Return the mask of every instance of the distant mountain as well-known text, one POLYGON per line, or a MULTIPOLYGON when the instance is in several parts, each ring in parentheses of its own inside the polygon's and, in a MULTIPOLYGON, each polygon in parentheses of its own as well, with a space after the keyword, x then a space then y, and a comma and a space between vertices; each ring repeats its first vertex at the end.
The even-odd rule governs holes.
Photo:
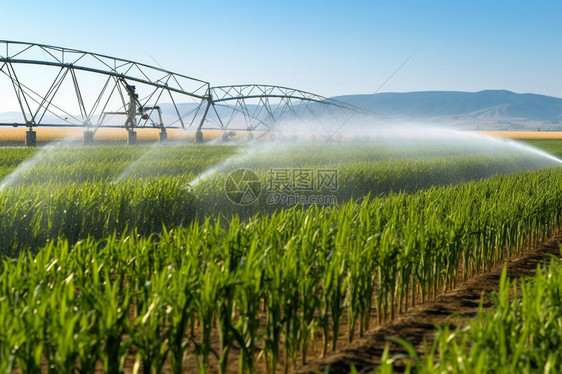
POLYGON ((399 93, 381 93, 373 95, 350 95, 334 97, 334 99, 373 111, 392 121, 410 121, 429 122, 446 124, 469 128, 501 129, 556 130, 562 130, 562 99, 553 97, 535 94, 520 94, 504 90, 487 90, 478 92, 434 91, 399 93))
MULTIPOLYGON (((362 94, 339 96, 331 98, 380 114, 385 122, 434 124, 463 129, 500 130, 562 131, 562 98, 558 98, 535 94, 520 94, 504 90, 487 90, 478 92, 438 91, 430 91, 399 93, 380 93, 373 95, 362 94)), ((203 109, 193 103, 177 103, 177 110, 187 123, 188 127, 195 112, 203 113, 203 109)), ((162 113, 165 123, 178 123, 176 108, 172 103, 161 103, 162 113)), ((23 123, 23 118, 20 112, 0 112, 0 123, 23 123)), ((230 105, 216 105, 216 111, 223 120, 227 120, 232 113, 230 105)), ((61 119, 47 113, 42 123, 59 123, 61 119)), ((206 119, 218 126, 217 116, 214 110, 210 110, 206 119)), ((123 116, 113 116, 109 120, 121 125, 124 121, 123 116)), ((252 104, 247 104, 246 108, 250 113, 259 112, 259 108, 252 104)), ((239 113, 240 126, 245 127, 245 122, 239 113)), ((97 116, 91 121, 96 124, 97 116)))

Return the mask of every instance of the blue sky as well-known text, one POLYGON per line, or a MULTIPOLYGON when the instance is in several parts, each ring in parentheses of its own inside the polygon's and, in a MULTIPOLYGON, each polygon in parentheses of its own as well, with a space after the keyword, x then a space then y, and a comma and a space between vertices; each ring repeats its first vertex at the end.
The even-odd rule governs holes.
POLYGON ((167 1, 98 0, 90 2, 57 0, 45 1, 4 1, 0 26, 0 39, 26 41, 85 50, 162 66, 168 70, 209 81, 213 85, 253 83, 273 84, 302 89, 325 96, 374 92, 412 55, 408 63, 381 88, 381 92, 436 90, 478 91, 485 89, 506 89, 518 92, 529 92, 562 97, 562 1, 360 1, 356 0, 336 1, 266 1, 167 1))

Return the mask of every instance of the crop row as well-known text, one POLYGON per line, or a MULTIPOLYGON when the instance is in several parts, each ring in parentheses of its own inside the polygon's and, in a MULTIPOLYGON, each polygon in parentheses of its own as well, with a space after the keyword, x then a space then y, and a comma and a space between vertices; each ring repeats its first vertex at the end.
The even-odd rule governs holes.
POLYGON ((100 146, 93 147, 51 146, 32 150, 25 148, 3 148, 0 158, 0 183, 6 187, 35 184, 55 184, 93 182, 106 182, 115 181, 121 177, 153 178, 165 175, 191 175, 199 173, 209 166, 218 162, 233 153, 234 148, 227 146, 218 147, 212 146, 175 146, 132 147, 100 146))
POLYGON ((235 216, 228 222, 214 221, 194 222, 187 227, 165 230, 159 235, 113 235, 101 240, 87 239, 72 245, 66 240, 52 241, 36 255, 21 253, 17 259, 4 261, 0 282, 0 371, 10 371, 15 363, 24 372, 37 372, 43 359, 54 372, 71 372, 79 366, 81 372, 93 372, 97 363, 108 372, 121 372, 126 357, 136 352, 136 359, 146 372, 159 372, 167 362, 174 372, 181 372, 186 356, 194 358, 201 372, 208 368, 211 356, 216 357, 221 373, 226 371, 231 349, 236 346, 240 351, 240 371, 252 371, 262 356, 269 371, 274 372, 280 362, 287 368, 300 357, 305 362, 316 332, 323 333, 322 351, 335 350, 343 316, 349 317, 349 340, 376 323, 388 319, 443 290, 454 286, 458 279, 481 271, 548 235, 559 225, 562 214, 562 173, 555 168, 512 176, 501 176, 451 187, 432 188, 412 194, 399 193, 325 209, 314 206, 307 209, 290 209, 240 222, 235 216), (376 322, 371 319, 373 308, 376 312, 376 322))
POLYGON ((162 224, 172 227, 188 224, 198 215, 200 221, 209 216, 238 216, 248 218, 258 213, 267 214, 292 207, 295 203, 288 200, 285 204, 270 199, 281 194, 297 197, 316 195, 340 203, 366 196, 383 196, 391 192, 413 192, 433 186, 454 184, 469 180, 476 180, 500 173, 510 173, 541 166, 543 161, 517 156, 470 156, 393 159, 389 150, 363 146, 352 149, 341 146, 315 149, 319 146, 275 146, 274 152, 263 152, 258 148, 249 157, 242 149, 222 165, 221 160, 233 155, 234 147, 185 146, 153 147, 79 147, 45 148, 31 152, 27 149, 9 148, 3 150, 0 168, 2 179, 0 183, 0 253, 13 255, 24 249, 36 250, 50 240, 66 238, 72 243, 87 237, 101 238, 116 232, 120 234, 127 228, 146 234, 161 232, 162 224), (262 191, 257 200, 248 206, 236 205, 225 193, 225 173, 240 167, 248 167, 255 170, 260 179, 262 191), (298 174, 318 178, 317 171, 334 172, 332 182, 326 187, 318 188, 319 180, 309 180, 312 191, 300 191, 290 186, 284 190, 281 185, 297 181, 298 174), (212 175, 191 189, 190 185, 205 168, 218 163, 217 170, 224 174, 212 175), (280 162, 277 152, 291 156, 280 162), (286 180, 279 180, 278 175, 285 175, 286 180))
MULTIPOLYGON (((227 167, 219 168, 217 174, 211 174, 192 189, 199 202, 198 211, 204 216, 214 216, 220 213, 227 216, 238 215, 246 219, 258 213, 269 213, 296 205, 277 201, 273 197, 281 195, 299 198, 311 196, 330 197, 338 203, 345 203, 352 199, 361 199, 366 196, 381 197, 391 193, 405 192, 410 193, 433 187, 454 185, 468 181, 476 181, 496 175, 505 175, 543 168, 547 165, 544 161, 520 155, 483 155, 393 159, 368 160, 367 156, 374 157, 367 149, 360 149, 353 152, 346 149, 339 150, 340 162, 335 162, 334 154, 327 152, 312 156, 305 163, 302 158, 308 154, 306 147, 300 155, 297 150, 287 159, 280 160, 272 156, 230 162, 227 167), (234 204, 224 192, 228 174, 240 168, 245 168, 254 171, 259 179, 261 190, 255 201, 246 205, 234 204), (318 173, 324 173, 324 182, 331 176, 330 183, 323 183, 318 173), (325 157, 324 161, 320 163, 319 157, 325 157)), ((376 157, 383 157, 384 153, 378 153, 376 157)), ((333 153, 338 154, 338 150, 334 148, 333 153)))
POLYGON ((193 195, 185 189, 180 180, 172 178, 164 178, 154 181, 130 180, 123 183, 95 183, 91 182, 78 184, 17 186, 0 192, 0 255, 16 256, 21 250, 37 250, 49 241, 64 238, 73 243, 80 239, 89 237, 102 238, 115 233, 125 233, 133 230, 144 235, 162 231, 162 225, 173 227, 184 225, 192 221, 196 215, 193 195))
MULTIPOLYGON (((476 320, 465 326, 452 330, 449 326, 439 327, 433 342, 426 346, 424 358, 420 358, 413 347, 407 342, 403 342, 410 353, 409 367, 414 366, 417 373, 443 373, 536 372, 548 372, 557 373, 562 371, 562 328, 560 322, 562 318, 562 264, 559 259, 553 259, 550 264, 538 267, 534 277, 520 281, 509 280, 504 269, 498 291, 492 294, 493 307, 490 311, 480 307, 476 320)), ((386 350, 383 364, 374 372, 383 373, 393 373, 393 359, 386 350)))

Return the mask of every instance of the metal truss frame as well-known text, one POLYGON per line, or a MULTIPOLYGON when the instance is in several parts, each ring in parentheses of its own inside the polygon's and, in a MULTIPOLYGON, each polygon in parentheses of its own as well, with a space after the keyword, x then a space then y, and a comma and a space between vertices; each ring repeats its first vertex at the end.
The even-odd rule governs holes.
POLYGON ((49 126, 66 126, 103 127, 105 118, 109 115, 122 115, 126 118, 123 126, 129 130, 145 127, 155 127, 163 129, 170 126, 163 122, 161 109, 159 104, 164 98, 172 103, 177 116, 174 122, 183 128, 192 125, 198 113, 193 113, 190 122, 181 113, 174 95, 189 97, 197 103, 199 108, 203 102, 207 101, 210 86, 208 82, 138 62, 79 50, 40 44, 0 40, 0 70, 11 82, 24 119, 24 125, 31 128, 42 125, 49 126), (19 64, 47 66, 59 70, 46 93, 39 93, 21 80, 15 67, 19 64), (104 85, 97 94, 97 98, 90 107, 86 107, 82 91, 83 87, 78 76, 78 71, 106 76, 104 85), (60 90, 65 79, 71 79, 77 104, 81 114, 67 112, 52 102, 60 90), (150 88, 147 94, 140 99, 133 84, 139 84, 150 88), (121 105, 108 111, 109 99, 116 100, 114 95, 118 95, 121 105), (44 118, 47 113, 59 119, 58 123, 45 123, 44 118), (93 123, 93 118, 97 116, 97 124, 93 123))
MULTIPOLYGON (((280 86, 256 84, 248 85, 216 86, 210 89, 210 100, 207 104, 206 114, 212 107, 220 129, 230 130, 234 119, 239 113, 243 116, 245 123, 245 130, 250 132, 258 129, 268 131, 272 131, 279 120, 286 118, 297 118, 304 113, 314 117, 318 114, 313 106, 340 108, 355 113, 359 113, 380 118, 377 114, 339 101, 301 90, 280 86), (229 109, 230 114, 226 116, 220 116, 217 107, 229 109)), ((198 130, 209 128, 205 127, 206 113, 199 125, 198 130)))
POLYGON ((211 87, 208 82, 138 62, 79 50, 33 43, 0 40, 0 73, 9 79, 22 114, 24 123, 0 123, 5 126, 25 125, 31 129, 38 126, 57 126, 93 128, 106 127, 121 127, 133 132, 136 128, 153 127, 165 132, 167 128, 187 128, 198 122, 197 131, 210 128, 215 129, 245 131, 272 131, 279 119, 296 118, 303 113, 314 115, 318 107, 332 107, 374 115, 354 106, 305 91, 280 86, 255 84, 211 87), (37 65, 53 69, 53 77, 49 87, 40 92, 21 80, 17 65, 37 65), (73 112, 58 104, 55 99, 64 89, 73 91, 74 103, 73 112), (93 73, 100 87, 94 91, 82 81, 80 74, 93 73), (110 125, 107 118, 121 116, 125 119, 117 125, 110 125), (178 100, 183 98, 192 100, 187 112, 178 100), (162 108, 163 104, 173 106, 164 117, 162 108), (234 118, 243 116, 243 124, 234 124, 234 118), (144 90, 141 98, 134 85, 140 85, 144 90), (90 95, 87 105, 83 93, 86 89, 90 95))

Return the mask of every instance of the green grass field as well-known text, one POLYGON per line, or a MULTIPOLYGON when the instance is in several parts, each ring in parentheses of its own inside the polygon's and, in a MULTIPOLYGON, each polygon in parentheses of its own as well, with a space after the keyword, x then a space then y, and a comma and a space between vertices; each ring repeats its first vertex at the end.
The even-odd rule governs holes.
MULTIPOLYGON (((551 160, 492 148, 488 153, 473 149, 437 148, 346 146, 235 147, 224 146, 4 148, 0 157, 0 251, 3 257, 0 279, 0 371, 95 372, 96 366, 107 372, 122 372, 131 360, 146 372, 159 372, 165 367, 178 374, 192 368, 204 373, 212 366, 220 372, 265 370, 272 372, 306 360, 312 352, 324 354, 337 349, 336 342, 343 319, 347 320, 349 340, 470 277, 487 270, 549 235, 560 226, 562 211, 562 169, 551 160), (255 173, 260 193, 247 203, 226 193, 232 187, 246 187, 228 179, 231 172, 244 167, 255 173), (272 202, 271 195, 305 196, 307 203, 272 202), (309 204, 310 197, 335 196, 328 204, 309 204)), ((495 314, 481 314, 472 331, 483 331, 476 336, 459 332, 454 337, 460 348, 441 351, 440 366, 418 362, 428 372, 441 372, 460 360, 474 373, 518 355, 514 369, 551 367, 554 373, 562 369, 553 343, 545 351, 534 348, 533 328, 506 315, 525 316, 553 299, 530 298, 509 304, 505 296, 512 285, 503 281, 495 314), (511 340, 492 343, 486 355, 469 353, 473 343, 480 348, 482 336, 502 336, 491 330, 490 318, 504 326, 511 340)), ((529 143, 561 156, 562 140, 537 140, 529 143)), ((557 322, 562 316, 554 307, 534 318, 557 322)), ((545 274, 535 286, 547 295, 553 284, 545 274)), ((561 339, 560 329, 550 328, 543 335, 554 343, 561 339)), ((556 264, 543 272, 559 272, 556 264)))
POLYGON ((539 139, 537 140, 524 140, 523 142, 532 146, 536 147, 545 151, 553 155, 558 157, 562 157, 562 141, 555 139, 539 139))

